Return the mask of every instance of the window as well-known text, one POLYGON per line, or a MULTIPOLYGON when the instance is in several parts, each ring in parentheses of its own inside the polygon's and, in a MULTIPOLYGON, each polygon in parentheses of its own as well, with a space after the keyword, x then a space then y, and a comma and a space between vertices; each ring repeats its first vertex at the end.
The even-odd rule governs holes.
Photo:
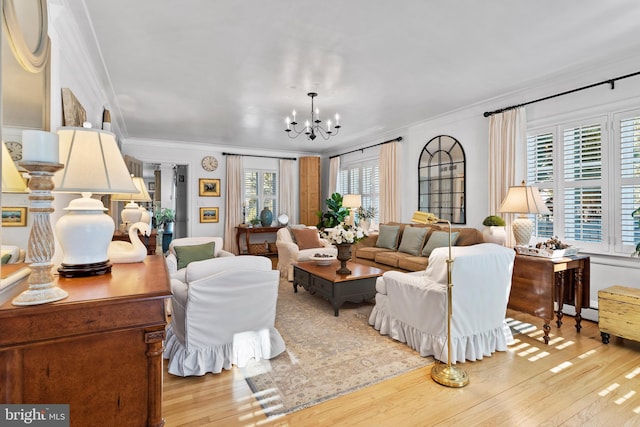
POLYGON ((376 214, 375 221, 379 222, 379 197, 380 193, 379 182, 379 170, 378 159, 368 161, 355 164, 346 165, 340 170, 338 180, 338 192, 343 195, 346 194, 360 194, 362 199, 362 207, 366 208, 373 207, 376 209, 376 214))
POLYGON ((543 238, 557 236, 562 240, 580 247, 584 251, 615 254, 627 256, 633 251, 640 238, 640 218, 636 212, 640 206, 640 109, 629 112, 610 114, 562 124, 549 128, 530 131, 527 138, 527 177, 530 184, 538 186, 545 202, 553 214, 534 218, 537 236, 543 238), (554 199, 554 195, 562 196, 554 199))
POLYGON ((260 218, 260 212, 267 206, 273 213, 277 212, 277 173, 273 171, 253 170, 249 170, 245 169, 244 174, 244 200, 246 208, 246 217, 248 221, 255 218, 260 218))

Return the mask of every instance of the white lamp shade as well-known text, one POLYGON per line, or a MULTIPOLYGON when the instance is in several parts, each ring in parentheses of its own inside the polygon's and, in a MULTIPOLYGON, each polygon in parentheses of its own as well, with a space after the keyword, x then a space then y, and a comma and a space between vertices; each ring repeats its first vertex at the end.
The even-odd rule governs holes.
POLYGON ((152 200, 146 188, 143 178, 139 177, 132 177, 132 180, 137 190, 136 192, 132 193, 117 193, 112 196, 111 199, 117 201, 147 202, 149 202, 152 200))
POLYGON ((2 193, 27 193, 27 187, 25 181, 17 169, 3 141, 2 144, 2 193))
POLYGON ((542 200, 539 191, 537 187, 527 186, 523 185, 510 187, 508 193, 499 209, 499 212, 506 213, 518 213, 525 214, 529 213, 536 214, 549 214, 551 213, 542 200))
POLYGON ((55 191, 80 193, 84 192, 101 193, 134 193, 138 191, 133 182, 117 144, 114 134, 101 130, 86 128, 63 127, 57 130, 59 137, 60 163, 64 163, 64 169, 54 175, 55 191))
POLYGON ((343 199, 343 206, 349 208, 356 208, 361 206, 362 205, 361 196, 360 194, 346 194, 343 199))

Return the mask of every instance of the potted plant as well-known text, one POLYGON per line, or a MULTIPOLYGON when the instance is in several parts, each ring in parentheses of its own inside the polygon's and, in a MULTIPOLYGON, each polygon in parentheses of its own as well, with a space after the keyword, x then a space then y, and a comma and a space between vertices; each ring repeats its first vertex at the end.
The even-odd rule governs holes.
POLYGON ((175 220, 175 210, 168 208, 164 208, 157 211, 155 216, 156 224, 159 229, 162 228, 164 234, 173 234, 173 228, 175 220))
POLYGON ((505 222, 500 216, 494 215, 490 215, 485 218, 482 223, 485 227, 483 234, 484 240, 485 242, 494 243, 501 245, 505 245, 507 237, 505 227, 505 222))
POLYGON ((372 206, 367 208, 361 206, 356 209, 356 213, 359 219, 359 225, 366 231, 368 231, 372 220, 375 216, 377 212, 376 208, 372 206))
POLYGON ((342 206, 343 200, 343 196, 338 192, 332 194, 330 198, 325 200, 328 210, 326 213, 321 212, 316 212, 320 220, 317 226, 320 230, 326 228, 332 228, 342 223, 349 214, 349 210, 342 206))
POLYGON ((261 219, 258 217, 253 217, 249 222, 251 226, 251 227, 255 227, 261 224, 261 219))

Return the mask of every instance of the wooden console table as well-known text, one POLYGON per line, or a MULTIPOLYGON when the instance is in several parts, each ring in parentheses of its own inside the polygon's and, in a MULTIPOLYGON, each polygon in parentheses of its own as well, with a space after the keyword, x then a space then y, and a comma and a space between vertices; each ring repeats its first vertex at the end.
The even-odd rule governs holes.
POLYGON ((55 278, 56 285, 70 293, 67 298, 53 303, 21 307, 13 306, 10 301, 0 301, 0 404, 69 404, 71 426, 115 425, 120 426, 162 426, 162 355, 166 324, 165 299, 171 295, 167 270, 162 255, 148 256, 142 263, 114 264, 110 274, 81 278, 55 278))
POLYGON ((562 309, 564 304, 573 304, 575 308, 576 331, 580 332, 581 326, 581 307, 589 307, 590 299, 590 256, 580 255, 553 259, 524 255, 516 255, 508 307, 512 309, 530 314, 543 319, 544 340, 547 345, 549 341, 550 322, 557 316, 556 326, 561 327, 563 315, 562 309), (558 302, 558 309, 554 313, 554 302, 558 302))
POLYGON ((260 243, 250 243, 250 239, 251 235, 272 233, 275 234, 283 226, 269 227, 248 227, 238 226, 236 229, 236 242, 239 254, 264 255, 273 255, 277 254, 277 248, 275 245, 275 240, 267 241, 266 246, 264 242, 260 243), (242 234, 245 235, 246 249, 244 252, 241 248, 240 243, 242 234))
MULTIPOLYGON (((153 229, 150 235, 146 236, 138 232, 138 236, 143 244, 147 247, 147 255, 155 255, 156 251, 157 239, 157 230, 153 229)), ((112 241, 123 241, 130 242, 129 234, 118 230, 116 230, 112 238, 112 241)))

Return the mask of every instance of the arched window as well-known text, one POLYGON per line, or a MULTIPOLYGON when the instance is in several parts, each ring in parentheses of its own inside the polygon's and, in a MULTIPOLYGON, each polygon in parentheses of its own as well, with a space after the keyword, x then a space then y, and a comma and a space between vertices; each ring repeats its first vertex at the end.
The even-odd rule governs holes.
POLYGON ((466 224, 466 195, 465 172, 466 168, 464 151, 459 141, 448 135, 439 135, 430 140, 424 147, 420 156, 418 168, 419 184, 419 205, 418 210, 432 213, 439 218, 448 220, 455 224, 466 224))

